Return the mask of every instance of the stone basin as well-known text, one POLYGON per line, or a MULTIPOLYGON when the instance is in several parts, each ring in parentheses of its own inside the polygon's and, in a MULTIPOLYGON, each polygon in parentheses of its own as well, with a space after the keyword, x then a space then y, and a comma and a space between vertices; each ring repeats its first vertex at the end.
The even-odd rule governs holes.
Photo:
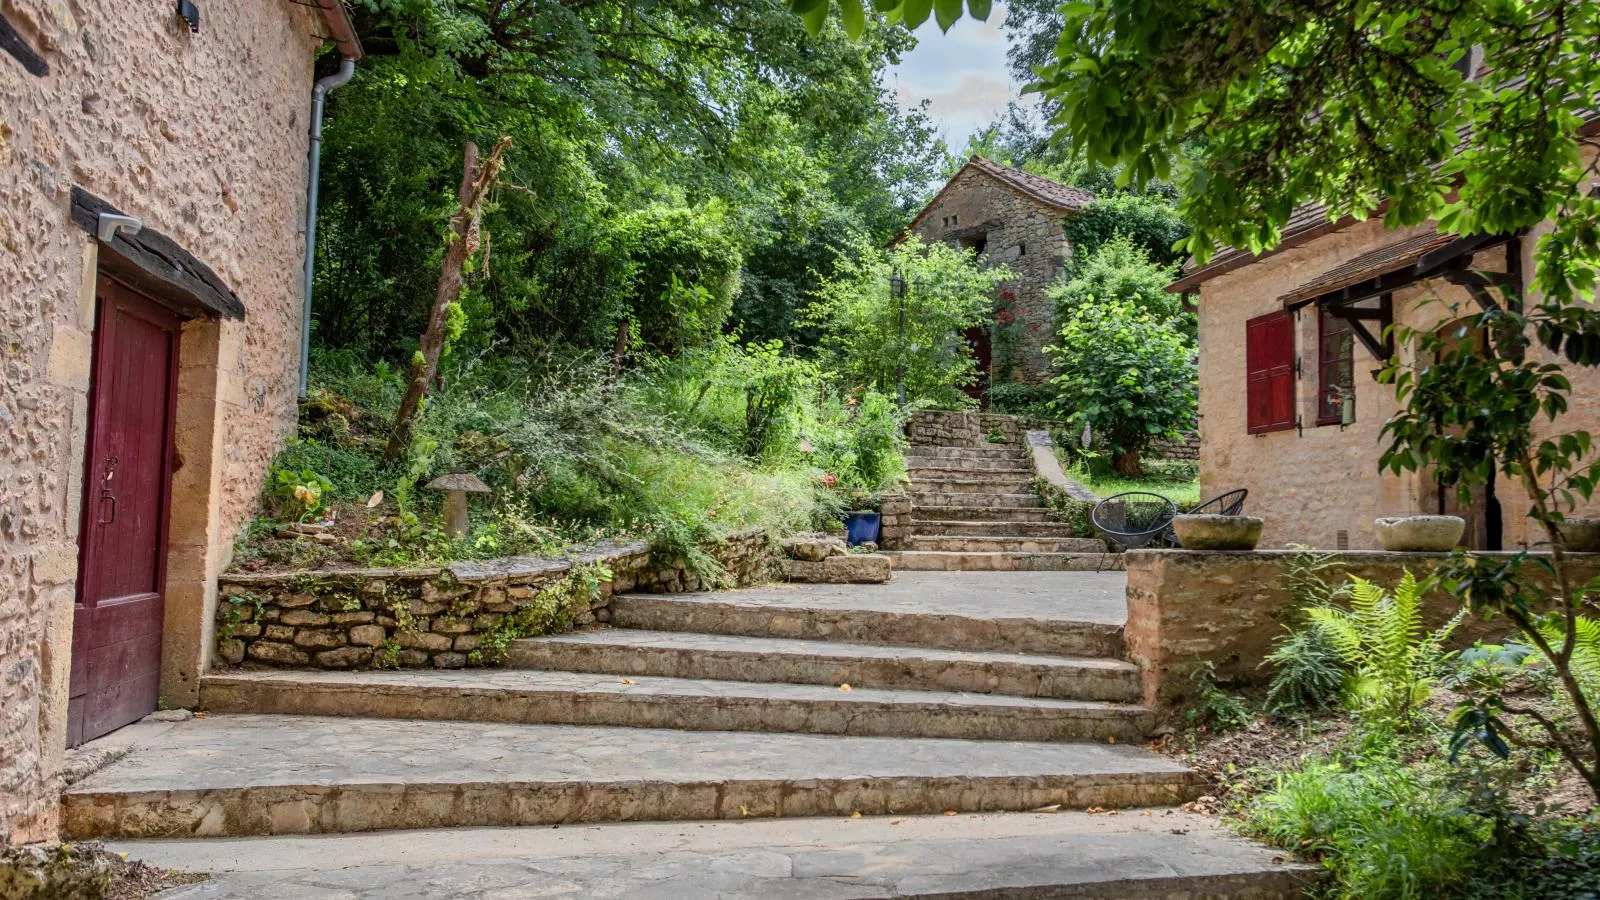
POLYGON ((1421 516, 1381 517, 1374 520, 1375 530, 1380 543, 1385 550, 1419 552, 1448 552, 1459 544, 1465 529, 1465 521, 1462 517, 1442 515, 1419 515, 1421 516))
POLYGON ((1250 550, 1255 548, 1262 533, 1263 519, 1256 517, 1210 514, 1178 515, 1171 522, 1182 548, 1192 550, 1250 550))
POLYGON ((1567 518, 1561 527, 1564 549, 1571 552, 1600 552, 1600 518, 1567 518))

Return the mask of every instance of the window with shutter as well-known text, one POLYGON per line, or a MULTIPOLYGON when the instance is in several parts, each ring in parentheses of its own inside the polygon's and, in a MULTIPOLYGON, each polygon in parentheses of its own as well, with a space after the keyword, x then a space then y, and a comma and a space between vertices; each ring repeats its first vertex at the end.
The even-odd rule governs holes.
POLYGON ((1247 410, 1247 433, 1255 434, 1288 429, 1295 426, 1294 343, 1293 315, 1286 311, 1273 313, 1248 320, 1246 324, 1247 410))
POLYGON ((1319 313, 1319 392, 1317 425, 1334 425, 1343 423, 1343 405, 1354 391, 1353 350, 1353 334, 1348 321, 1334 316, 1322 306, 1319 313))

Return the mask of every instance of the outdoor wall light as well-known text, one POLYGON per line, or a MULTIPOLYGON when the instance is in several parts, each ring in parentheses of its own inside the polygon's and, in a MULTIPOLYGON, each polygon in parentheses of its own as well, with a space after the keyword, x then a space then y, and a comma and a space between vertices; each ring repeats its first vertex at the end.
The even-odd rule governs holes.
POLYGON ((177 15, 185 21, 192 33, 198 33, 200 24, 200 13, 195 3, 190 0, 177 0, 176 7, 177 15))

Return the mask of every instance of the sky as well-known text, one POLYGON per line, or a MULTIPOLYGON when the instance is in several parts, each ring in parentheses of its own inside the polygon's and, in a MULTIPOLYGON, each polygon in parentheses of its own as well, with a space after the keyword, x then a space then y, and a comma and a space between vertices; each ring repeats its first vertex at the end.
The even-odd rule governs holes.
POLYGON ((968 135, 991 123, 1011 100, 1020 99, 1021 85, 1012 80, 1006 61, 1007 42, 1000 26, 1005 17, 1005 6, 996 2, 986 23, 963 17, 946 33, 941 34, 932 16, 914 32, 920 42, 891 72, 890 83, 903 107, 911 107, 925 99, 931 100, 931 114, 952 150, 960 153, 968 135))

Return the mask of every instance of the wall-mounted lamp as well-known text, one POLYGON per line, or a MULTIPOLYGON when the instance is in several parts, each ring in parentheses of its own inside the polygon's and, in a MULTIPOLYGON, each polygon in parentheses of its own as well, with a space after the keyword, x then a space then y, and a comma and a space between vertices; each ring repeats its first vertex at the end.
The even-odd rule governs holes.
POLYGON ((185 21, 192 33, 198 33, 200 25, 200 13, 195 3, 190 0, 177 0, 176 5, 177 15, 185 21))
POLYGON ((1341 429, 1355 424, 1355 394, 1353 390, 1343 389, 1341 395, 1340 411, 1341 415, 1341 429))

